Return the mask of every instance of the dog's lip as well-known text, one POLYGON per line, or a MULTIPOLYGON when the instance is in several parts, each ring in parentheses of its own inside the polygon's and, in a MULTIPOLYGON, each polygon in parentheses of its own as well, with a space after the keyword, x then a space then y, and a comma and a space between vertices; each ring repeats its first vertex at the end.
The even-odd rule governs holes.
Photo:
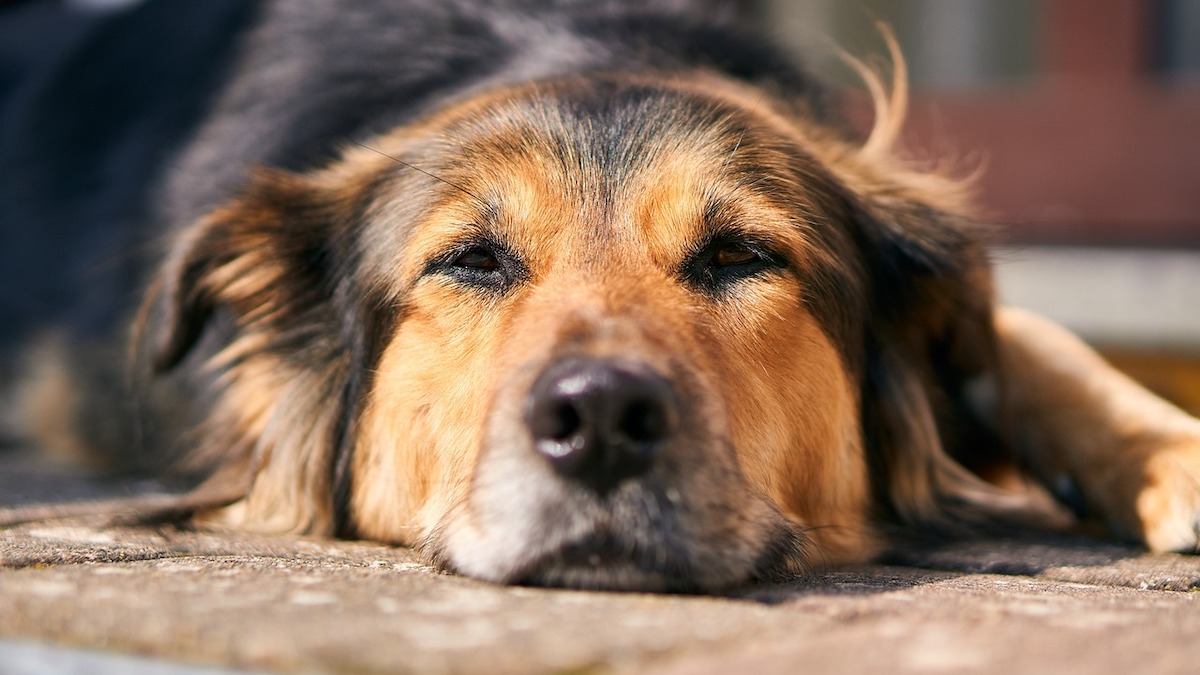
POLYGON ((653 562, 644 556, 603 543, 575 542, 544 553, 523 565, 512 577, 511 583, 527 586, 555 586, 607 591, 694 592, 703 591, 681 556, 665 556, 653 562))
POLYGON ((616 543, 610 536, 601 536, 588 540, 572 542, 542 556, 543 560, 547 560, 553 564, 565 567, 586 567, 597 568, 635 563, 636 559, 632 552, 616 543))
POLYGON ((700 571, 693 564, 686 542, 671 542, 665 538, 654 540, 651 546, 638 547, 633 541, 604 528, 545 551, 525 562, 510 578, 509 582, 521 585, 581 588, 613 591, 689 593, 723 592, 754 581, 794 581, 808 576, 812 572, 805 559, 809 541, 801 527, 781 521, 744 574, 702 581, 700 571))
POLYGON ((521 585, 543 586, 590 587, 604 590, 697 592, 699 588, 685 552, 673 550, 662 541, 652 550, 644 550, 612 533, 601 530, 545 551, 527 561, 511 575, 511 582, 521 585), (593 583, 580 583, 580 579, 591 579, 593 583))

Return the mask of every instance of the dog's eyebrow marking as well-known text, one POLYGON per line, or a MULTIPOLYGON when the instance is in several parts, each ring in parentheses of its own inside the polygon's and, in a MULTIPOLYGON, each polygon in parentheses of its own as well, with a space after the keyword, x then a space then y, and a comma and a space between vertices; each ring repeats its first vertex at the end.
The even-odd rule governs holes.
POLYGON ((404 167, 411 169, 449 186, 461 191, 474 199, 487 209, 489 203, 478 195, 460 185, 435 174, 382 151, 357 141, 351 141, 353 144, 382 156, 388 158, 404 167))
POLYGON ((708 199, 701 215, 704 235, 703 242, 716 238, 739 238, 752 239, 765 243, 776 243, 776 237, 772 236, 761 228, 753 226, 752 221, 748 221, 745 215, 739 212, 736 201, 717 197, 708 199))

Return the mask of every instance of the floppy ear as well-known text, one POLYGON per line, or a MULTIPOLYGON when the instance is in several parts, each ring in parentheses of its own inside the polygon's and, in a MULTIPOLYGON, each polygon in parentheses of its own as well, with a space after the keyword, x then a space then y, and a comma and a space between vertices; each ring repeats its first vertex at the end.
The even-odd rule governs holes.
POLYGON ((360 254, 355 243, 367 190, 333 180, 259 170, 241 195, 182 233, 164 267, 147 304, 143 343, 151 343, 153 365, 159 372, 176 368, 194 352, 211 405, 201 430, 200 460, 218 468, 213 480, 244 483, 247 498, 224 514, 248 529, 332 533, 339 521, 334 492, 338 453, 353 445, 348 440, 370 369, 368 364, 381 328, 369 289, 360 288, 355 272, 360 254))
POLYGON ((274 343, 303 327, 313 328, 323 302, 331 297, 335 262, 333 234, 339 216, 323 185, 299 176, 259 170, 239 197, 224 205, 187 230, 176 241, 160 275, 155 291, 161 331, 153 340, 153 365, 159 372, 174 368, 193 348, 219 308, 225 311, 241 336, 253 332, 274 343))
POLYGON ((902 524, 923 526, 926 531, 952 531, 1011 521, 1040 522, 1027 500, 1004 493, 983 481, 961 464, 967 455, 1003 454, 1005 445, 981 422, 968 402, 968 389, 996 372, 996 352, 991 271, 979 225, 969 216, 963 183, 908 168, 893 153, 904 125, 909 94, 905 60, 889 27, 877 24, 893 63, 890 87, 871 67, 846 54, 843 58, 860 76, 871 95, 875 113, 873 129, 862 144, 830 144, 837 150, 824 158, 848 192, 852 236, 866 277, 867 312, 862 372, 862 417, 874 491, 882 500, 883 515, 902 524))
POLYGON ((995 517, 1026 519, 1025 503, 991 486, 963 467, 961 449, 979 451, 975 444, 998 444, 975 420, 974 412, 967 406, 967 389, 976 378, 985 377, 995 368, 992 276, 981 234, 971 220, 922 198, 920 191, 859 189, 854 209, 855 230, 868 280, 869 317, 866 326, 862 394, 864 430, 876 493, 886 502, 880 505, 887 516, 902 523, 939 531, 976 527, 995 517))

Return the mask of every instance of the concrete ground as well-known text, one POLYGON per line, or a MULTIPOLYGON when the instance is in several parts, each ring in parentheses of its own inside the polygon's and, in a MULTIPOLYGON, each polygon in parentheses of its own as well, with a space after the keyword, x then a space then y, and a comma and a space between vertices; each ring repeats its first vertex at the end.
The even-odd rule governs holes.
MULTIPOLYGON (((745 588, 722 597, 580 592, 497 586, 434 571, 407 551, 368 543, 204 533, 171 528, 111 528, 82 519, 0 529, 0 675, 49 672, 181 674, 250 671, 468 673, 588 673, 597 672, 729 673, 854 672, 923 673, 1197 673, 1200 665, 1200 556, 1148 555, 1110 543, 1063 537, 976 541, 899 553, 887 564, 828 569, 788 583, 745 588)), ((11 505, 144 492, 148 486, 100 485, 18 453, 0 453, 0 498, 11 505)))

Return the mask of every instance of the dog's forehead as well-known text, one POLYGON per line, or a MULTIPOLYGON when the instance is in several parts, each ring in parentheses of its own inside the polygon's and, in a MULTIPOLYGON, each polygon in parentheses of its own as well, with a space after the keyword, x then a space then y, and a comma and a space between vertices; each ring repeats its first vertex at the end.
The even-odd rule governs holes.
POLYGON ((536 88, 471 106, 448 121, 437 133, 439 188, 447 194, 414 235, 411 252, 418 257, 429 254, 466 230, 482 227, 535 258, 562 258, 572 252, 591 259, 609 252, 626 258, 635 251, 670 266, 716 227, 734 226, 759 238, 777 241, 782 249, 800 251, 806 241, 800 224, 811 220, 811 210, 786 140, 759 123, 754 110, 701 92, 642 84, 591 82, 575 86, 536 88))

